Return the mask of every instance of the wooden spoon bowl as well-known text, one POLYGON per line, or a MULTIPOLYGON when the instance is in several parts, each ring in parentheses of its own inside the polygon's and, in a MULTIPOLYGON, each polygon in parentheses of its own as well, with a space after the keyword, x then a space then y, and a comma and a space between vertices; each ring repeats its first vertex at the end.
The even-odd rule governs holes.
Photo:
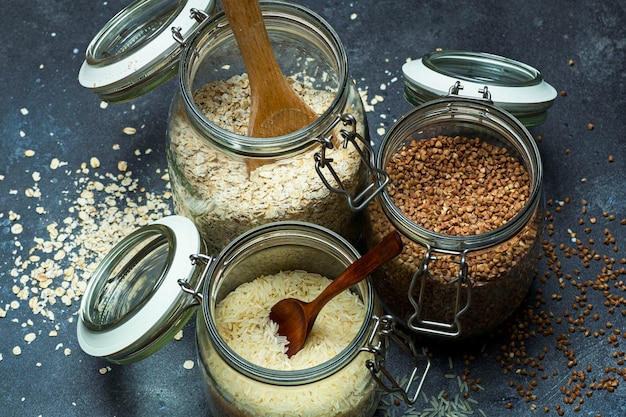
POLYGON ((271 308, 270 319, 278 325, 278 332, 281 336, 285 336, 289 342, 287 346, 287 354, 290 358, 302 349, 308 336, 319 313, 326 303, 340 293, 364 279, 380 265, 390 260, 401 253, 403 246, 401 238, 397 231, 392 231, 370 251, 353 263, 337 277, 311 302, 306 302, 292 298, 281 300, 271 308))
MULTIPOLYGON (((315 112, 293 89, 283 74, 274 54, 264 22, 261 10, 257 0, 222 0, 221 3, 230 25, 244 62, 248 76, 250 89, 250 116, 248 132, 249 137, 276 137, 291 133, 309 125, 319 117, 315 112)), ((247 159, 248 174, 263 163, 259 160, 247 159)))

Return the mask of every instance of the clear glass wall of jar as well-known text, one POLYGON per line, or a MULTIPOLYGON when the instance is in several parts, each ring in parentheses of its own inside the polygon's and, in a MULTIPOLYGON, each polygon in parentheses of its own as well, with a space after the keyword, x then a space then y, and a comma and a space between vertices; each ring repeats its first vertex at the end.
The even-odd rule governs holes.
POLYGON ((430 367, 428 357, 418 351, 410 336, 397 329, 392 316, 380 316, 382 309, 368 277, 334 297, 320 312, 302 350, 290 358, 285 354, 288 341, 277 334, 278 328, 269 318, 271 307, 288 296, 309 302, 359 257, 359 252, 345 239, 328 229, 306 222, 278 222, 264 225, 244 233, 215 257, 202 253, 204 246, 194 222, 181 216, 167 216, 138 229, 120 241, 99 263, 82 300, 77 330, 78 343, 85 352, 117 364, 129 364, 146 358, 172 339, 199 307, 196 330, 199 360, 206 382, 210 410, 214 417, 279 416, 305 415, 313 417, 342 416, 369 417, 376 411, 382 390, 395 392, 408 404, 416 403, 430 367), (386 366, 388 349, 392 340, 410 356, 411 377, 402 388, 386 366))
MULTIPOLYGON (((427 103, 408 113, 392 127, 383 141, 375 163, 378 169, 386 169, 391 158, 410 144, 444 136, 478 138, 489 146, 504 149, 524 167, 528 174, 529 195, 523 207, 510 207, 505 200, 489 202, 507 215, 506 223, 492 230, 470 234, 452 234, 415 222, 406 214, 408 208, 396 205, 388 187, 368 206, 369 242, 372 246, 393 227, 402 233, 405 245, 403 254, 381 267, 373 282, 386 308, 413 331, 422 334, 456 338, 478 335, 494 328, 506 320, 519 305, 527 293, 534 277, 544 218, 541 159, 533 138, 521 123, 508 113, 500 110, 486 101, 450 97, 427 103)), ((425 189, 415 186, 405 191, 419 201, 424 197, 425 189)), ((446 206, 431 208, 443 219, 446 206)), ((396 174, 388 171, 394 184, 396 174)), ((465 166, 461 169, 472 172, 472 168, 465 166)), ((482 194, 481 189, 476 189, 475 194, 482 194)))
MULTIPOLYGON (((286 371, 268 369, 245 360, 233 350, 221 336, 216 323, 216 306, 230 293, 244 283, 248 283, 260 276, 265 276, 283 271, 301 270, 333 278, 359 257, 358 252, 344 240, 313 225, 290 223, 265 225, 245 234, 224 249, 209 271, 210 281, 204 287, 202 302, 202 314, 198 313, 197 330, 199 362, 207 383, 208 402, 212 415, 240 417, 257 416, 342 416, 365 417, 374 415, 380 396, 380 390, 365 362, 374 355, 361 350, 367 344, 374 327, 374 317, 382 311, 369 280, 362 281, 351 289, 362 301, 365 310, 363 322, 354 338, 340 353, 325 362, 306 369, 286 371)), ((267 349, 260 344, 256 349, 267 349)))
POLYGON ((324 226, 354 241, 359 233, 357 213, 350 209, 343 194, 330 191, 318 173, 320 160, 329 161, 342 184, 338 185, 333 174, 320 170, 332 187, 344 188, 352 196, 363 190, 366 175, 361 156, 353 144, 343 147, 342 138, 347 129, 369 144, 364 108, 355 85, 348 75, 348 64, 344 48, 334 30, 317 15, 299 6, 276 2, 261 2, 265 23, 275 54, 284 74, 295 80, 295 88, 304 85, 316 90, 307 100, 321 116, 311 125, 287 135, 271 138, 255 138, 246 136, 246 126, 240 126, 236 132, 230 131, 243 120, 247 122, 247 103, 233 98, 246 85, 245 68, 225 15, 219 14, 203 23, 195 36, 187 42, 181 58, 180 89, 172 104, 168 126, 167 155, 176 212, 193 220, 207 244, 209 253, 216 253, 243 232, 259 225, 280 220, 306 221, 324 226), (233 109, 208 110, 207 99, 213 103, 215 97, 236 102, 233 109), (199 91, 211 84, 222 83, 223 90, 218 93, 206 93, 202 99, 199 91), (247 167, 250 161, 260 167, 251 170, 247 167), (224 86, 224 80, 230 80, 231 84, 224 86))

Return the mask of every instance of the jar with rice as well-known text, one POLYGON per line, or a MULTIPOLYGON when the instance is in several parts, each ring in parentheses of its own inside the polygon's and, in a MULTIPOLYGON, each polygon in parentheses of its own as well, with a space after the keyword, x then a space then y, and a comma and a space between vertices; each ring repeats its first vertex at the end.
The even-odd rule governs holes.
POLYGON ((277 334, 277 327, 269 318, 270 308, 280 300, 290 296, 310 301, 360 255, 342 236, 316 225, 299 222, 279 222, 261 226, 245 233, 232 242, 215 258, 197 253, 189 260, 188 251, 203 250, 201 238, 191 220, 178 216, 170 216, 137 230, 120 242, 103 260, 96 270, 83 299, 78 327, 78 341, 85 352, 121 364, 135 362, 153 353, 171 339, 200 304, 201 308, 196 320, 198 359, 205 381, 209 408, 213 416, 253 416, 373 416, 378 405, 381 390, 398 390, 397 384, 385 368, 388 344, 392 338, 412 355, 413 378, 403 389, 404 399, 411 404, 417 399, 429 367, 428 359, 418 353, 411 339, 395 328, 393 318, 381 315, 381 308, 369 278, 360 282, 330 301, 322 310, 303 349, 291 357, 287 357, 286 340, 277 334))

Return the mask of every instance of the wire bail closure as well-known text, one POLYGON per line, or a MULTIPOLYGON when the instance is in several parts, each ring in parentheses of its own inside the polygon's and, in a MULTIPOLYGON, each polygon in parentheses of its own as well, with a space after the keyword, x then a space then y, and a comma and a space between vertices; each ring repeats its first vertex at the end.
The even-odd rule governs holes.
POLYGON ((413 275, 409 289, 409 300, 414 308, 414 312, 409 319, 407 323, 410 329, 419 332, 448 337, 458 337, 461 333, 461 327, 460 318, 468 309, 471 303, 471 284, 468 273, 468 265, 466 261, 467 251, 459 252, 445 251, 441 250, 437 251, 428 246, 425 255, 421 262, 420 266, 413 275), (456 292, 454 300, 454 317, 451 322, 433 321, 422 317, 423 313, 422 311, 423 299, 426 293, 426 286, 428 281, 434 281, 435 279, 429 269, 429 263, 438 258, 432 252, 439 252, 444 254, 460 256, 460 259, 453 261, 460 266, 456 278, 450 281, 450 284, 456 284, 456 292), (461 306, 462 292, 463 287, 465 287, 466 299, 465 305, 461 306), (415 291, 418 281, 420 281, 420 290, 419 295, 416 300, 415 291))
POLYGON ((419 354, 416 349, 415 345, 410 337, 396 328, 396 323, 393 317, 389 315, 385 315, 379 318, 374 316, 374 329, 365 347, 361 348, 361 351, 372 353, 375 358, 366 360, 366 366, 370 371, 372 376, 380 388, 389 393, 399 393, 404 401, 407 405, 412 405, 416 402, 421 391, 426 377, 429 371, 431 363, 430 360, 426 354, 419 354), (404 387, 391 374, 385 365, 386 353, 390 343, 389 339, 393 339, 411 358, 413 365, 413 369, 404 387), (426 362, 425 368, 420 377, 420 364, 421 360, 426 362), (413 385, 417 382, 417 386, 413 385))
POLYGON ((193 306, 201 304, 203 299, 202 289, 212 262, 214 261, 214 258, 203 254, 193 254, 189 256, 192 265, 203 264, 201 275, 194 289, 189 283, 189 282, 183 279, 178 279, 178 283, 182 291, 192 296, 195 300, 193 306))
POLYGON ((390 179, 389 175, 383 170, 377 169, 372 161, 373 151, 372 147, 366 141, 356 130, 357 121, 352 114, 343 114, 336 119, 333 123, 317 140, 321 145, 321 151, 314 154, 316 172, 326 187, 332 192, 342 194, 346 196, 350 209, 354 211, 360 211, 389 183, 390 179), (339 133, 343 139, 343 147, 345 150, 350 142, 355 147, 361 159, 366 167, 366 172, 367 176, 365 189, 357 195, 352 195, 345 187, 332 165, 333 159, 326 156, 326 150, 334 148, 332 130, 341 122, 344 126, 339 133), (338 185, 338 187, 333 187, 322 171, 326 168, 334 180, 338 185), (349 126, 350 129, 344 128, 349 126), (357 139, 361 146, 357 143, 357 139))

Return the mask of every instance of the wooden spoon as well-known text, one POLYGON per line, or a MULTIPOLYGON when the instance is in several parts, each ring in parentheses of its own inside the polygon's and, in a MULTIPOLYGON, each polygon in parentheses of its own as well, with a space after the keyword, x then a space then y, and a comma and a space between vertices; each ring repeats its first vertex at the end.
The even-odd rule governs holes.
MULTIPOLYGON (((249 80, 251 103, 248 136, 255 137, 274 137, 288 134, 309 125, 319 117, 302 99, 293 89, 283 74, 274 54, 266 29, 258 0, 222 0, 221 4, 231 27, 245 65, 249 80)), ((246 159, 248 174, 263 163, 258 160, 246 159)))
POLYGON ((340 293, 365 278, 379 266, 401 253, 403 245, 398 231, 394 231, 389 234, 370 251, 353 263, 329 284, 315 299, 308 303, 292 298, 281 300, 271 308, 270 319, 279 325, 278 333, 286 337, 289 342, 287 346, 287 355, 291 357, 301 350, 313 326, 316 317, 327 302, 340 293))

